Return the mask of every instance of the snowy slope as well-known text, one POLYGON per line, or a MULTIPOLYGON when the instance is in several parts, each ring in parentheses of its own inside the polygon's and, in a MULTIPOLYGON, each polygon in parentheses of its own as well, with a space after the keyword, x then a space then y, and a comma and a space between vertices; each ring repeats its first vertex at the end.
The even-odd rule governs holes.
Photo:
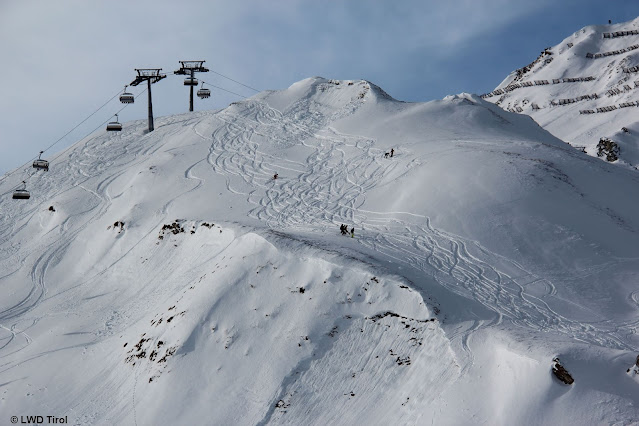
POLYGON ((539 57, 529 65, 513 72, 492 92, 482 96, 487 100, 495 103, 510 111, 528 114, 554 135, 593 156, 598 154, 597 145, 602 137, 610 139, 620 147, 619 157, 622 163, 639 167, 639 122, 636 117, 639 103, 639 18, 629 22, 609 25, 589 26, 574 33, 555 46, 544 49, 539 57))
POLYGON ((638 378, 630 371, 637 355, 639 203, 626 197, 639 183, 636 173, 584 155, 546 132, 529 117, 508 112, 474 95, 461 94, 421 105, 395 101, 373 83, 310 78, 281 91, 264 92, 220 111, 200 112, 156 119, 156 131, 146 134, 144 121, 127 123, 120 135, 100 133, 67 149, 45 173, 25 169, 0 181, 0 289, 0 411, 5 415, 65 415, 73 424, 557 424, 628 423, 639 417, 638 378), (561 384, 550 372, 556 356, 575 378, 573 386, 561 384), (11 200, 9 191, 28 175, 29 201, 11 200), (354 238, 338 234, 341 222, 355 227, 354 238))

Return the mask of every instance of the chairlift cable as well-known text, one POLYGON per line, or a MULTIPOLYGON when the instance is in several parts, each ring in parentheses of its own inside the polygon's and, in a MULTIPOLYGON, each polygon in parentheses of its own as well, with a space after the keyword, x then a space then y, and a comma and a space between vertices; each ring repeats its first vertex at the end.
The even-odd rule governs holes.
MULTIPOLYGON (((116 97, 121 93, 119 89, 118 92, 91 114, 70 130, 64 135, 42 151, 42 153, 46 152, 58 143, 76 129, 103 108, 116 97)), ((20 169, 26 165, 31 163, 39 157, 33 157, 32 159, 14 169, 13 171, 3 175, 0 179, 0 183, 12 175, 20 169)))
POLYGON ((207 85, 224 91, 245 99, 247 98, 246 96, 233 92, 223 88, 206 82, 202 80, 201 81, 202 83, 207 85))
MULTIPOLYGON (((114 99, 120 95, 122 89, 119 89, 113 96, 97 109, 61 137, 43 150, 40 155, 49 150, 92 117, 114 99)), ((220 76, 236 83, 256 92, 260 92, 259 90, 231 78, 213 70, 209 70, 220 76)), ((207 82, 200 80, 202 83, 223 91, 232 94, 241 98, 245 99, 248 97, 237 93, 207 82)), ((110 118, 81 138, 78 140, 83 140, 109 122, 110 118)), ((13 171, 15 172, 25 165, 31 163, 37 158, 35 157, 13 171)), ((12 172, 1 177, 0 182, 12 175, 12 172)), ((57 159, 62 153, 62 152, 49 161, 50 163, 57 159)), ((136 99, 148 89, 145 89, 134 97, 136 99)), ((125 104, 117 113, 119 113, 129 105, 125 104)))
POLYGON ((91 114, 74 127, 70 130, 64 135, 48 147, 42 151, 44 152, 48 151, 51 148, 58 143, 76 129, 94 115, 120 94, 120 90, 118 90, 118 92, 106 102, 91 114))
MULTIPOLYGON (((209 71, 214 73, 220 76, 236 83, 256 92, 259 93, 261 90, 256 89, 250 86, 224 75, 216 71, 209 69, 209 71)), ((241 97, 246 98, 246 96, 240 95, 209 83, 203 82, 206 84, 228 92, 241 97)), ((173 75, 167 75, 167 77, 173 77, 173 75)), ((200 79, 200 83, 204 81, 200 79)))
POLYGON ((31 174, 20 183, 12 188, 12 189, 6 193, 14 191, 19 188, 23 186, 24 185, 26 190, 26 183, 32 175, 33 174, 31 174))
MULTIPOLYGON (((113 116, 113 114, 111 117, 86 134, 86 135, 79 139, 78 140, 78 141, 82 141, 101 128, 110 121, 113 116)), ((124 104, 124 106, 117 111, 114 115, 119 113, 129 106, 129 104, 124 104)), ((144 88, 140 93, 135 96, 135 100, 136 99, 147 91, 147 88, 144 88)), ((55 161, 63 152, 60 152, 59 154, 50 161, 51 162, 55 161)))
MULTIPOLYGON (((105 125, 111 118, 109 118, 104 122, 80 139, 78 141, 84 140, 88 137, 93 133, 105 125)), ((37 172, 35 173, 31 171, 24 181, 23 181, 26 186, 26 181, 29 181, 37 172)), ((62 155, 64 151, 60 152, 57 156, 50 160, 50 164, 51 163, 56 160, 62 155)), ((10 192, 15 192, 15 191, 18 187, 22 185, 23 184, 19 184, 19 185, 15 187, 11 190, 8 192, 2 194, 3 196, 10 192)), ((147 89, 145 88, 135 97, 136 99, 140 96, 145 93, 147 89)), ((0 179, 0 182, 7 178, 8 177, 14 173, 11 173, 4 176, 0 179)), ((118 114, 128 106, 129 106, 129 104, 125 104, 117 113, 118 114)), ((115 97, 114 95, 107 103, 114 99, 115 97)), ((18 170, 21 167, 14 169, 14 172, 18 170)), ((104 105, 100 107, 100 109, 104 107, 106 103, 104 105)), ((91 115, 91 116, 95 114, 95 112, 91 115)), ((86 118, 88 119, 90 116, 86 118)))
MULTIPOLYGON (((126 104, 121 108, 114 114, 108 119, 102 123, 97 127, 81 139, 79 140, 82 140, 89 136, 93 133, 98 130, 106 124, 111 120, 113 116, 118 115, 127 107, 130 105, 126 104)), ((136 99, 147 91, 147 88, 144 88, 139 94, 135 96, 135 100, 136 99)))
POLYGON ((213 70, 210 69, 208 70, 222 77, 232 81, 243 86, 256 92, 260 92, 260 90, 258 90, 252 87, 242 83, 238 81, 219 73, 213 70))

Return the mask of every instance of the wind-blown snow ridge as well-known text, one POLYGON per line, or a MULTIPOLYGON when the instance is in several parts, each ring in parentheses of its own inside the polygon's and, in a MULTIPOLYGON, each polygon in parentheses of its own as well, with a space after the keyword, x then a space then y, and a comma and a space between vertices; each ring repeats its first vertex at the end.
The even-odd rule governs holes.
MULTIPOLYGON (((36 173, 30 181, 31 201, 0 201, 0 230, 11 238, 0 241, 0 285, 7 296, 0 300, 0 381, 9 392, 1 402, 24 414, 45 405, 78 424, 122 424, 194 423, 206 418, 217 424, 418 424, 437 419, 445 423, 578 423, 597 417, 613 423, 636 417, 634 379, 624 373, 636 358, 637 292, 633 285, 639 263, 636 242, 639 206, 625 197, 639 182, 636 173, 609 165, 570 148, 526 117, 505 111, 475 95, 463 94, 424 104, 398 102, 370 82, 311 78, 295 83, 286 90, 265 92, 219 111, 200 112, 156 119, 156 131, 146 134, 144 122, 126 123, 121 135, 99 134, 68 149, 48 173, 36 173), (558 353, 577 383, 568 392, 550 376, 551 361, 558 353), (342 222, 355 229, 353 237, 339 235, 342 222), (604 393, 613 404, 597 404, 604 393)), ((21 177, 19 172, 0 183, 0 193, 7 193, 21 177)))

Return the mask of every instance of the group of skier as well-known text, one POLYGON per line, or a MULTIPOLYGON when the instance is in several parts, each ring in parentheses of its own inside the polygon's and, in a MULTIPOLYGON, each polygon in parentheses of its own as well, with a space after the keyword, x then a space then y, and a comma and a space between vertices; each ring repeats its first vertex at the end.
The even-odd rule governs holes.
MULTIPOLYGON (((346 235, 349 233, 348 228, 348 226, 344 224, 341 224, 340 226, 340 230, 342 235, 346 235)), ((351 237, 354 238, 354 227, 352 227, 350 231, 351 237)))
MULTIPOLYGON (((349 230, 347 225, 341 223, 340 227, 340 231, 342 235, 347 235, 349 234, 349 230)), ((392 157, 394 156, 394 149, 391 149, 390 152, 385 153, 385 158, 392 157)), ((351 226, 350 232, 351 238, 354 238, 354 234, 355 228, 351 226)), ((274 180, 278 178, 278 174, 276 172, 273 176, 274 180)))

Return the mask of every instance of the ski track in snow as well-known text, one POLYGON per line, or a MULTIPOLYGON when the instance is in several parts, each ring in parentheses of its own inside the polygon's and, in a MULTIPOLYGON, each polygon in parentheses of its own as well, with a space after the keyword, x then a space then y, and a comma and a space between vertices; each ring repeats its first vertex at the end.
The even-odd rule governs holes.
POLYGON ((233 113, 227 109, 214 116, 223 122, 208 136, 194 126, 193 131, 200 137, 211 142, 208 163, 216 173, 224 176, 229 191, 247 196, 247 200, 255 206, 249 214, 272 228, 308 230, 310 226, 316 233, 336 229, 339 223, 351 223, 356 227, 358 242, 398 262, 407 264, 432 277, 443 286, 457 294, 476 300, 496 313, 496 320, 489 323, 479 322, 459 336, 462 349, 469 354, 468 341, 475 330, 507 320, 518 326, 543 331, 556 331, 586 343, 622 349, 631 349, 624 337, 632 333, 635 323, 619 327, 611 326, 604 321, 597 323, 582 323, 558 314, 543 300, 526 292, 524 285, 543 281, 551 297, 556 291, 552 283, 531 273, 518 264, 489 251, 474 241, 466 241, 459 237, 434 228, 428 218, 424 218, 425 225, 420 226, 397 217, 422 217, 410 212, 396 212, 391 219, 388 212, 377 212, 360 209, 365 200, 365 193, 377 185, 399 165, 382 158, 383 151, 374 147, 374 141, 364 137, 342 134, 330 127, 330 121, 309 114, 303 99, 283 114, 263 102, 248 101, 242 113, 233 113), (308 148, 309 154, 304 164, 288 162, 263 153, 259 149, 260 138, 267 138, 281 144, 283 150, 294 141, 308 148), (491 266, 505 263, 513 270, 520 271, 514 277, 491 266), (297 114, 303 117, 295 122, 288 118, 297 114), (351 160, 345 161, 344 150, 349 150, 351 160), (280 174, 277 180, 272 178, 275 172, 280 174))
MULTIPOLYGON (((141 136, 142 143, 134 145, 113 143, 115 139, 123 136, 107 134, 89 140, 79 149, 70 152, 66 166, 58 172, 54 169, 48 174, 41 174, 37 176, 41 194, 46 194, 47 199, 55 199, 76 188, 91 194, 94 201, 83 210, 73 212, 59 225, 57 235, 47 233, 51 238, 45 246, 40 246, 35 242, 33 248, 26 248, 24 258, 14 259, 19 247, 9 246, 5 243, 0 251, 0 261, 4 265, 13 265, 19 261, 19 267, 13 269, 7 276, 18 271, 37 253, 42 253, 33 262, 30 274, 31 286, 23 298, 0 312, 0 348, 3 352, 2 359, 23 349, 32 342, 25 329, 18 330, 19 324, 11 321, 26 321, 24 315, 33 310, 44 300, 47 294, 46 275, 49 268, 56 265, 63 257, 65 252, 77 236, 92 223, 105 215, 109 210, 113 198, 109 192, 110 185, 127 172, 128 168, 144 161, 146 156, 161 149, 164 144, 147 145, 143 143, 146 135, 141 136), (63 190, 58 189, 60 180, 71 182, 70 188, 63 190), (100 181, 89 185, 96 177, 102 177, 100 181), (16 339, 19 335, 25 339, 16 339), (90 186, 96 187, 95 192, 90 186)), ((16 212, 9 209, 1 209, 0 216, 8 218, 20 217, 24 215, 29 218, 26 222, 17 224, 14 220, 6 220, 1 223, 12 224, 12 229, 3 229, 2 231, 12 235, 26 226, 39 212, 34 208, 40 203, 24 204, 16 212)), ((142 133, 145 126, 141 123, 124 129, 123 133, 142 133)), ((169 124, 179 123, 174 116, 158 120, 158 129, 169 124)), ((1 364, 3 372, 20 364, 1 364)), ((27 318, 31 322, 30 327, 38 323, 42 317, 27 318)), ((68 289, 48 297, 57 297, 66 293, 68 289)), ((91 281, 92 277, 83 281, 78 285, 91 281)), ((171 133, 177 132, 179 128, 171 128, 171 133)))
MULTIPOLYGON (((435 228, 428 217, 409 212, 379 212, 363 209, 367 192, 393 178, 406 174, 420 162, 383 159, 383 150, 375 147, 375 141, 362 136, 342 134, 331 126, 331 122, 352 112, 353 105, 348 105, 330 117, 312 111, 307 99, 302 99, 288 109, 285 114, 262 101, 246 101, 216 113, 202 113, 190 118, 172 117, 158 120, 156 130, 171 135, 188 133, 210 143, 208 155, 185 168, 183 176, 196 182, 189 193, 206 183, 196 172, 198 167, 209 167, 225 180, 227 190, 244 197, 253 206, 248 215, 273 229, 288 229, 321 233, 336 231, 340 222, 355 225, 357 242, 398 263, 407 265, 431 277, 448 290, 481 303, 496 314, 492 321, 475 320, 448 336, 461 350, 467 361, 462 373, 468 370, 474 361, 471 344, 473 334, 478 330, 508 321, 520 327, 542 331, 554 331, 590 344, 622 349, 634 349, 627 342, 639 321, 615 325, 608 322, 582 323, 558 314, 542 299, 526 292, 525 286, 535 282, 544 283, 549 298, 556 293, 554 285, 512 261, 491 252, 477 243, 435 228), (288 148, 303 149, 308 154, 303 162, 279 158, 260 150, 260 142, 267 139, 284 150, 288 148), (508 275, 493 265, 508 264, 508 270, 518 272, 508 275)), ((0 312, 0 349, 4 358, 25 348, 33 341, 16 320, 35 308, 47 297, 57 297, 47 294, 47 271, 58 263, 76 236, 108 212, 113 200, 122 194, 110 194, 110 186, 129 169, 163 148, 165 143, 150 144, 143 130, 144 124, 125 127, 124 132, 141 133, 140 144, 118 144, 113 142, 122 135, 105 135, 88 140, 80 149, 71 150, 64 170, 37 175, 40 192, 52 200, 76 188, 91 194, 93 202, 68 217, 59 227, 59 234, 50 233, 44 250, 36 243, 24 250, 24 257, 15 259, 20 247, 5 243, 0 247, 0 265, 12 265, 6 277, 31 262, 31 288, 21 300, 0 312), (73 184, 66 190, 58 190, 56 182, 62 180, 57 172, 73 184)), ((33 202, 15 211, 0 208, 2 234, 13 235, 38 215, 33 202), (15 222, 16 217, 28 217, 25 221, 15 222)), ((179 196, 168 201, 160 211, 165 215, 179 196)), ((628 297, 639 307, 639 292, 634 292, 628 297)), ((0 364, 3 371, 19 364, 0 364)), ((43 318, 28 318, 33 325, 43 318)), ((121 260, 134 246, 113 263, 121 260)))

